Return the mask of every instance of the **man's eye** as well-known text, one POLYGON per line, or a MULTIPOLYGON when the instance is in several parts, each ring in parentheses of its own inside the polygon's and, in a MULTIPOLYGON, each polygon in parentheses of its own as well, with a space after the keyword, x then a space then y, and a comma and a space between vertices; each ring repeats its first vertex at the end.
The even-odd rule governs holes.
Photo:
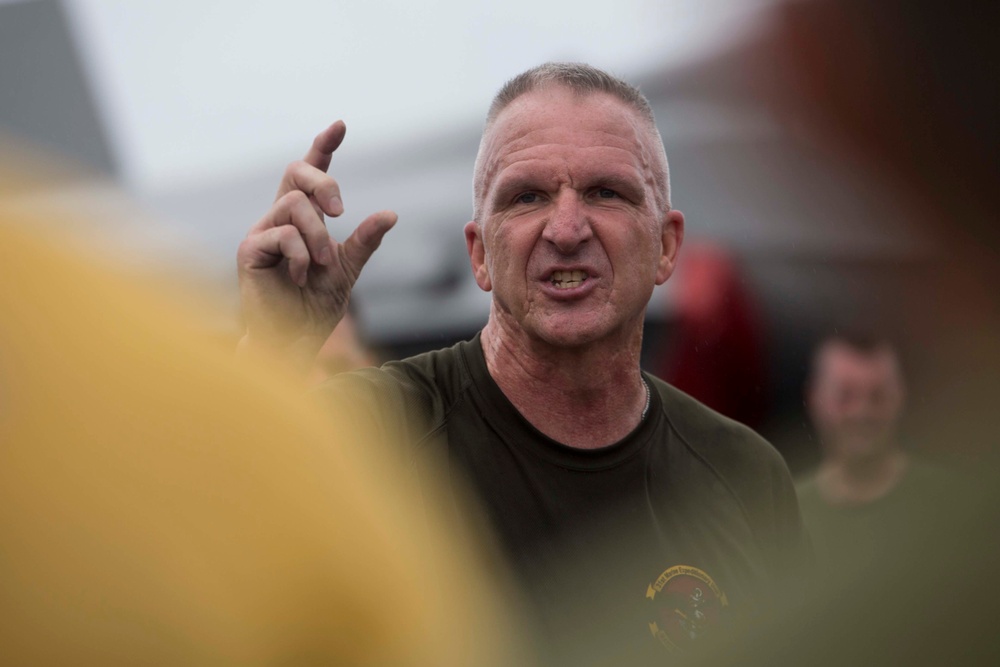
POLYGON ((527 192, 519 195, 516 199, 516 203, 528 204, 536 202, 538 199, 537 193, 527 192))
POLYGON ((618 196, 617 192, 609 188, 600 188, 598 191, 598 197, 607 199, 614 198, 618 196))

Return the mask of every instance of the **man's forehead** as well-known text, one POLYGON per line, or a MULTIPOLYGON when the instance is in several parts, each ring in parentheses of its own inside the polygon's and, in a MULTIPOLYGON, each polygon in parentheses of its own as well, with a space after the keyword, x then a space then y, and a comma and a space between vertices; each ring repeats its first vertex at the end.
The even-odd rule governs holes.
POLYGON ((560 154, 558 149, 545 153, 547 145, 538 146, 543 157, 530 157, 534 151, 526 150, 503 156, 498 161, 496 168, 495 187, 504 188, 519 184, 540 186, 565 181, 586 185, 593 181, 609 186, 615 183, 623 184, 631 182, 641 186, 643 179, 641 168, 632 154, 619 150, 603 148, 581 149, 577 155, 569 157, 560 154))
POLYGON ((604 91, 581 92, 559 84, 551 84, 519 96, 500 112, 487 129, 487 134, 495 137, 505 135, 522 135, 541 130, 557 131, 589 130, 594 132, 607 131, 620 134, 624 131, 633 138, 641 138, 644 122, 637 111, 620 99, 604 91))
POLYGON ((613 170, 612 163, 618 163, 617 168, 626 177, 627 166, 644 171, 650 169, 653 159, 649 143, 652 139, 637 112, 616 97, 604 92, 581 93, 562 86, 552 86, 521 95, 501 112, 486 131, 482 155, 485 179, 490 182, 499 170, 506 172, 509 167, 513 173, 540 167, 543 159, 574 158, 581 164, 591 163, 595 168, 604 164, 604 171, 613 170))
POLYGON ((860 350, 840 342, 827 345, 822 351, 819 366, 821 378, 832 380, 866 379, 873 377, 881 379, 895 376, 897 371, 895 357, 891 349, 887 347, 880 347, 870 350, 860 350))

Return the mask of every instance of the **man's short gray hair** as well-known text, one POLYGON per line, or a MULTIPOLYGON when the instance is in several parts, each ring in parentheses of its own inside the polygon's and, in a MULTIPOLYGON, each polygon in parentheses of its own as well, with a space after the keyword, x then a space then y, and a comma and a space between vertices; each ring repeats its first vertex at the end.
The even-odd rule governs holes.
MULTIPOLYGON (((532 68, 510 79, 503 85, 494 98, 488 111, 483 137, 484 143, 489 130, 501 112, 519 97, 550 85, 564 86, 581 95, 603 93, 611 95, 624 103, 638 114, 647 124, 651 140, 655 145, 650 147, 661 163, 655 176, 657 185, 656 200, 662 211, 670 210, 669 169, 665 152, 650 103, 639 88, 600 69, 584 63, 562 62, 550 62, 532 68)), ((474 174, 474 217, 479 222, 484 195, 483 150, 485 144, 481 143, 474 174)))
POLYGON ((606 93, 614 96, 631 107, 644 119, 655 127, 655 121, 652 109, 647 99, 638 88, 598 68, 582 63, 558 62, 549 62, 530 69, 507 81, 494 98, 487 115, 486 126, 490 126, 502 110, 519 97, 550 84, 559 84, 582 94, 595 93, 606 93))

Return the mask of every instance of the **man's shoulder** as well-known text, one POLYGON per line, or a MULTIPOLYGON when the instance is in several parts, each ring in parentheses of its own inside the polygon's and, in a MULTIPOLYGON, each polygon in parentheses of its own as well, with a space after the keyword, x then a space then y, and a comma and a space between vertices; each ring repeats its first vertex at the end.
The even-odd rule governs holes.
POLYGON ((661 399, 663 416, 678 447, 703 465, 741 507, 759 544, 774 557, 772 574, 778 579, 786 578, 790 572, 800 572, 810 560, 808 541, 804 536, 793 480, 784 459, 775 447, 750 428, 722 415, 676 388, 656 378, 651 378, 661 399))
POLYGON ((908 457, 907 468, 900 482, 891 494, 896 502, 924 508, 922 512, 936 512, 941 498, 970 497, 977 492, 974 478, 961 469, 955 467, 946 460, 938 460, 925 454, 911 453, 908 457))
POLYGON ((454 402, 458 400, 472 382, 469 359, 477 351, 478 339, 456 343, 448 347, 421 353, 402 359, 387 362, 380 367, 370 367, 339 374, 315 389, 321 398, 359 406, 366 406, 370 411, 385 412, 402 411, 412 417, 421 417, 420 421, 438 422, 454 402))
POLYGON ((778 467, 787 470, 780 454, 767 440, 750 428, 715 411, 689 395, 654 376, 648 376, 659 393, 665 418, 671 428, 686 448, 713 466, 739 471, 741 475, 749 474, 755 466, 778 467))
POLYGON ((384 383, 395 383, 404 391, 433 397, 433 400, 450 404, 458 400, 473 382, 475 354, 481 354, 477 336, 471 340, 457 342, 450 346, 425 352, 402 359, 388 362, 379 369, 370 369, 369 380, 384 383))
POLYGON ((460 341, 448 346, 420 353, 401 359, 387 362, 379 369, 394 375, 406 377, 414 377, 423 376, 429 378, 451 375, 456 369, 464 369, 466 357, 478 348, 478 336, 472 339, 460 341))
POLYGON ((401 442, 418 445, 447 422, 456 404, 462 400, 473 381, 466 356, 473 342, 465 341, 443 348, 388 362, 379 367, 364 368, 338 374, 313 389, 311 394, 329 413, 353 425, 362 433, 396 444, 401 442))
POLYGON ((820 497, 819 486, 815 470, 795 479, 795 485, 796 491, 800 498, 807 498, 811 499, 820 497))

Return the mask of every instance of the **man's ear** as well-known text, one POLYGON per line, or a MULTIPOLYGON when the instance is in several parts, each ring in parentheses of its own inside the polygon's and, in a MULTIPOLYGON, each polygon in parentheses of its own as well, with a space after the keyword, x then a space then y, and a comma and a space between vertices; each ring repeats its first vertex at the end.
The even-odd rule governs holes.
POLYGON ((464 229, 471 265, 476 282, 482 290, 488 292, 493 288, 485 260, 485 249, 482 237, 482 231, 478 223, 470 220, 466 225, 464 229))
POLYGON ((656 274, 656 285, 664 284, 673 272, 676 264, 676 258, 684 236, 684 216, 680 211, 671 209, 667 214, 661 231, 661 254, 656 274))

